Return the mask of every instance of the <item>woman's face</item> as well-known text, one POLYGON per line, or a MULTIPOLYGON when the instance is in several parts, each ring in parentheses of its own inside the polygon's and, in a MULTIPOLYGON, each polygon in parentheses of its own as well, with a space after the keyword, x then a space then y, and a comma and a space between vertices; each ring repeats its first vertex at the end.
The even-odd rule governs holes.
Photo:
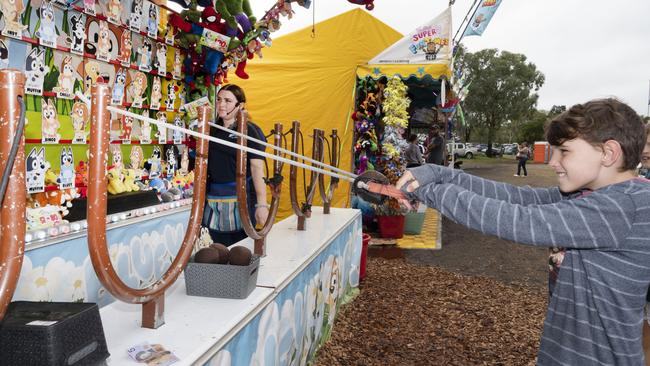
POLYGON ((217 110, 218 116, 224 120, 233 120, 239 108, 237 99, 233 93, 227 90, 223 90, 218 93, 217 98, 217 110))

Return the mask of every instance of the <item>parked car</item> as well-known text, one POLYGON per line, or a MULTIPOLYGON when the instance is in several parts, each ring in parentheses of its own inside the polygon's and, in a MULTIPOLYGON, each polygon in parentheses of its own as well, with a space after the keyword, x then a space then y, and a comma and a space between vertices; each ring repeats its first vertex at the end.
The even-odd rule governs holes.
POLYGON ((486 149, 487 151, 487 146, 489 145, 485 144, 477 144, 476 147, 479 153, 480 152, 485 153, 486 149))
POLYGON ((514 155, 517 153, 518 149, 518 145, 516 144, 504 144, 503 146, 504 150, 504 154, 507 154, 514 155))
POLYGON ((488 151, 487 147, 484 152, 486 156, 493 156, 502 157, 504 153, 504 148, 502 145, 498 144, 494 143, 496 144, 492 144, 491 148, 492 149, 488 151))
POLYGON ((463 157, 468 159, 472 159, 478 152, 478 151, 475 147, 471 147, 464 143, 455 143, 455 146, 452 145, 452 143, 447 143, 447 153, 450 154, 452 153, 452 146, 453 148, 453 152, 455 157, 463 157))

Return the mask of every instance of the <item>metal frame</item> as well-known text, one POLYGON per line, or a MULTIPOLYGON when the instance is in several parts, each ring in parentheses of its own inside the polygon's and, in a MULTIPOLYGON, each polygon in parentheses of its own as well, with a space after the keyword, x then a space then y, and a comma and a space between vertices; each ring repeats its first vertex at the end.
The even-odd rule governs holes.
MULTIPOLYGON (((290 169, 290 195, 292 208, 297 217, 297 230, 303 231, 306 230, 306 219, 311 216, 311 206, 316 190, 316 185, 320 174, 311 169, 310 176, 310 182, 308 186, 304 204, 301 206, 298 201, 297 184, 297 167, 293 164, 290 169)), ((322 144, 324 132, 319 129, 314 129, 313 143, 312 148, 312 159, 322 161, 322 144)), ((291 151, 296 154, 298 149, 298 140, 300 136, 300 122, 293 120, 292 129, 292 138, 291 151)), ((297 161, 296 157, 292 156, 292 161, 297 161)))
MULTIPOLYGON (((236 155, 236 184, 238 204, 238 208, 243 228, 248 236, 254 240, 254 253, 263 256, 266 254, 265 249, 266 236, 274 224, 280 202, 280 190, 281 186, 273 187, 271 203, 268 216, 262 227, 259 231, 252 225, 248 208, 247 199, 247 181, 246 177, 247 173, 247 152, 238 148, 236 155)), ((247 146, 247 140, 242 136, 247 136, 247 119, 244 111, 240 111, 237 117, 239 135, 237 141, 240 146, 247 146)), ((274 129, 274 142, 276 147, 281 147, 282 143, 282 124, 276 123, 274 129)), ((280 175, 285 164, 275 159, 274 164, 274 175, 280 175)), ((275 155, 279 157, 280 153, 277 149, 275 155)))
MULTIPOLYGON (((2 320, 11 301, 18 283, 24 256, 25 233, 26 227, 26 196, 24 135, 20 140, 16 156, 13 164, 0 214, 0 320, 2 320)), ((5 69, 0 71, 0 172, 4 171, 13 142, 20 116, 20 107, 18 101, 18 96, 24 96, 25 77, 21 71, 5 69)))
MULTIPOLYGON (((331 203, 334 192, 338 185, 338 178, 331 178, 329 185, 326 190, 325 183, 325 179, 324 175, 319 175, 319 189, 321 198, 323 202, 323 208, 324 214, 330 214, 331 203)), ((331 146, 330 159, 329 165, 336 167, 338 167, 339 163, 338 146, 338 140, 337 129, 333 129, 330 136, 332 140, 331 146)), ((324 154, 324 149, 321 153, 322 157, 324 154)), ((321 144, 321 150, 322 148, 322 142, 321 144)))
MULTIPOLYGON (((111 95, 108 85, 99 84, 92 87, 92 100, 91 127, 87 216, 88 224, 88 248, 93 267, 100 282, 113 296, 124 302, 143 304, 142 327, 155 329, 164 324, 164 304, 165 290, 174 283, 188 262, 195 242, 198 236, 205 202, 205 183, 195 184, 190 220, 181 247, 168 269, 159 280, 145 288, 135 289, 128 286, 120 279, 111 262, 106 237, 106 217, 107 197, 106 166, 108 154, 110 114, 107 108, 109 104, 111 95)), ((206 182, 207 175, 208 140, 200 139, 197 143, 197 155, 195 163, 195 182, 206 182)), ((203 105, 199 110, 199 131, 204 134, 208 134, 208 123, 211 108, 203 105)))

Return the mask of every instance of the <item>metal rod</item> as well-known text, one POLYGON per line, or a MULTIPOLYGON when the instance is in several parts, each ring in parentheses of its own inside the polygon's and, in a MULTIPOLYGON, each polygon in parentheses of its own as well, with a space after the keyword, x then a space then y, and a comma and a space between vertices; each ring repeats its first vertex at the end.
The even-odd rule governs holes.
POLYGON ((344 170, 324 163, 324 162, 313 159, 293 152, 293 151, 273 145, 258 139, 251 137, 247 135, 242 135, 238 132, 217 124, 209 122, 209 125, 218 129, 229 132, 238 137, 242 137, 246 139, 260 144, 264 146, 286 154, 320 166, 350 177, 356 178, 356 175, 350 172, 344 170))
POLYGON ((13 163, 10 173, 8 184, 0 211, 0 320, 2 320, 12 299, 18 283, 24 256, 24 246, 26 223, 26 187, 24 137, 22 131, 18 131, 20 106, 18 97, 24 97, 25 75, 18 70, 8 69, 2 69, 0 75, 0 171, 4 171, 4 167, 13 163), (8 161, 10 151, 16 134, 20 135, 17 152, 13 162, 8 161))
POLYGON ((455 44, 459 44, 471 20, 480 6, 480 4, 475 8, 473 7, 477 4, 478 0, 474 0, 473 4, 472 5, 468 11, 464 19, 456 33, 452 39, 452 46, 455 42, 455 44), (471 12, 473 8, 474 8, 472 15, 468 18, 469 13, 471 12), (465 22, 467 19, 467 23, 466 23, 464 28, 461 27, 465 22), (455 40, 459 33, 460 34, 460 38, 457 40, 455 40), (464 33, 460 33, 460 31, 462 28, 464 33))
POLYGON ((131 117, 135 119, 146 121, 157 126, 182 132, 188 135, 203 139, 233 148, 238 149, 274 160, 280 161, 284 163, 330 176, 351 182, 353 182, 357 176, 345 176, 322 169, 314 167, 288 159, 281 157, 248 147, 240 146, 240 145, 205 134, 200 133, 192 130, 156 120, 148 117, 143 116, 111 106, 107 106, 108 110, 119 114, 123 114, 131 117))
MULTIPOLYGON (((116 110, 112 107, 108 107, 110 100, 110 90, 106 84, 98 84, 92 87, 92 104, 88 196, 87 214, 88 220, 88 250, 95 273, 103 286, 116 298, 124 302, 143 304, 142 326, 148 328, 156 328, 164 324, 164 291, 174 283, 190 259, 191 253, 199 232, 205 200, 205 184, 199 184, 194 189, 191 213, 183 241, 171 264, 161 278, 144 288, 132 288, 122 281, 111 262, 106 235, 106 210, 107 204, 105 168, 107 158, 109 122, 111 118, 109 109, 116 110)), ((195 179, 203 183, 207 178, 207 165, 208 143, 205 139, 197 142, 197 150, 195 168, 195 179)), ((205 105, 199 108, 199 129, 204 134, 208 133, 207 123, 211 110, 205 105)))

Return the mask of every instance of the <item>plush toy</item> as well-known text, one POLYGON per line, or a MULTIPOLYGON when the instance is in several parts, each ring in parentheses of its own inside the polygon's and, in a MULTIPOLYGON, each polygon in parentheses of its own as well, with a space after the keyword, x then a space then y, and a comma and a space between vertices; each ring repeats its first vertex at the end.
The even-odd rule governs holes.
MULTIPOLYGON (((215 7, 227 23, 226 35, 233 37, 237 35, 237 25, 240 25, 244 35, 252 30, 251 24, 255 24, 256 19, 253 15, 252 9, 248 0, 216 0, 215 7)), ((236 39, 232 39, 231 44, 234 48, 238 45, 232 45, 233 42, 236 42, 236 39)))
POLYGON ((140 187, 135 183, 135 180, 137 175, 137 171, 134 169, 123 169, 124 179, 124 185, 126 189, 126 192, 139 191, 140 187))
POLYGON ((37 193, 32 193, 28 199, 27 202, 27 207, 30 208, 35 208, 44 207, 48 204, 48 200, 46 192, 39 192, 37 193))
POLYGON ((58 176, 52 169, 48 169, 45 174, 45 184, 48 185, 56 185, 58 184, 57 179, 58 181, 58 176))
POLYGON ((114 195, 122 193, 126 191, 126 187, 123 182, 124 180, 124 176, 121 171, 121 169, 117 169, 113 168, 115 169, 111 169, 107 172, 108 182, 107 190, 110 194, 114 195))
POLYGON ((47 204, 58 207, 60 208, 61 216, 63 217, 68 216, 69 212, 68 208, 72 208, 72 200, 80 196, 74 187, 70 189, 62 190, 57 190, 46 192, 47 204))
POLYGON ((374 0, 348 0, 350 3, 358 5, 365 5, 365 8, 368 10, 373 10, 374 8, 374 0))
POLYGON ((75 188, 76 186, 80 197, 84 198, 87 196, 88 176, 88 164, 82 160, 80 160, 75 171, 75 188))
MULTIPOLYGON (((181 25, 175 21, 182 20, 187 24, 200 23, 201 19, 201 12, 197 10, 197 1, 192 0, 185 10, 182 11, 179 16, 174 13, 170 14, 168 23, 174 27, 182 30, 181 25)), ((181 47, 187 49, 192 48, 199 44, 201 36, 190 32, 192 26, 190 26, 189 30, 179 33, 177 38, 181 47)))
POLYGON ((149 187, 156 191, 159 194, 165 193, 167 190, 167 188, 162 178, 154 178, 149 180, 149 187))
POLYGON ((262 46, 260 42, 255 38, 249 40, 246 44, 246 57, 238 63, 236 69, 235 74, 242 79, 248 79, 249 75, 245 72, 245 68, 247 64, 247 59, 253 59, 254 55, 257 54, 259 58, 262 58, 262 54, 261 50, 262 46))
MULTIPOLYGON (((172 13, 169 18, 169 23, 185 33, 193 34, 200 37, 206 29, 222 34, 226 33, 226 23, 222 21, 221 15, 211 6, 207 6, 201 13, 201 22, 197 23, 187 21, 180 16, 172 13)), ((222 52, 208 47, 201 47, 200 51, 195 50, 196 53, 205 53, 201 56, 205 59, 198 61, 198 65, 202 65, 203 71, 210 77, 205 80, 206 83, 214 82, 216 74, 224 56, 222 52)), ((187 69, 186 71, 186 80, 187 78, 187 69)))

